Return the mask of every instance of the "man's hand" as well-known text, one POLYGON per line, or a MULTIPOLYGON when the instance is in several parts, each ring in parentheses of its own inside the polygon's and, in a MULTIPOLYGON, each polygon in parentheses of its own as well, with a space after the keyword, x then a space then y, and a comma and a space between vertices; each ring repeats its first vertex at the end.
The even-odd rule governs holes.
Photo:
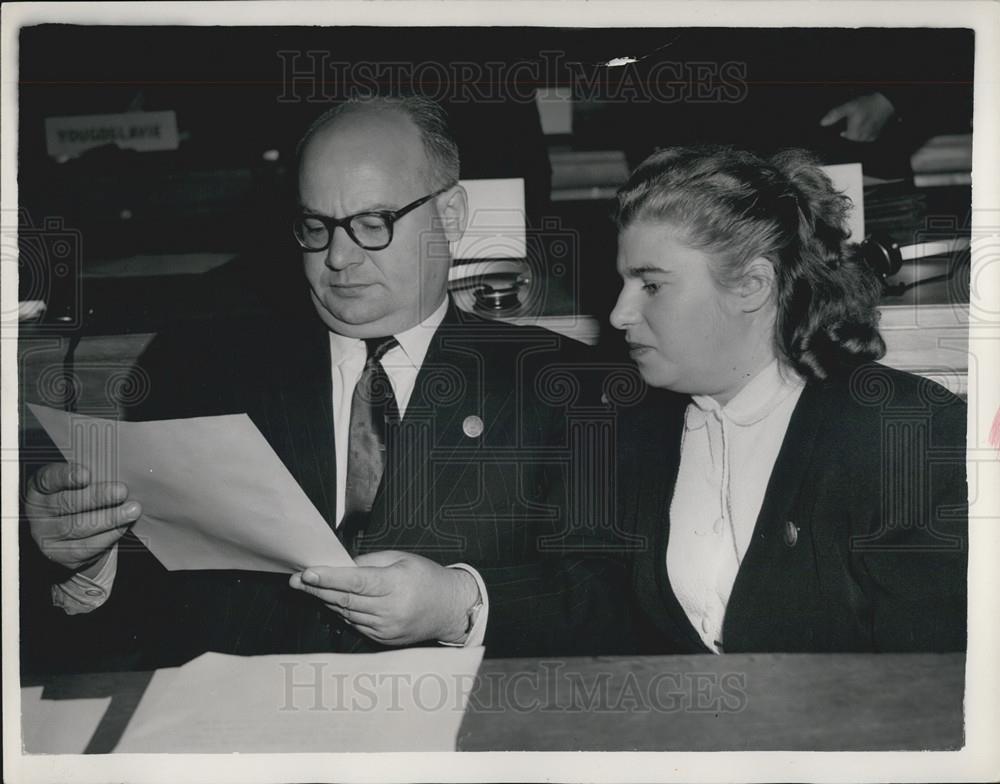
POLYGON ((464 570, 444 567, 422 556, 396 551, 382 551, 358 556, 355 567, 311 567, 290 577, 291 587, 314 595, 365 635, 382 644, 405 645, 430 640, 445 642, 461 642, 466 636, 469 612, 479 599, 479 591, 474 578, 464 570))
POLYGON ((66 463, 52 463, 42 467, 29 482, 24 502, 32 536, 45 557, 71 570, 90 576, 96 574, 112 547, 142 513, 139 502, 128 500, 128 489, 124 483, 91 483, 88 469, 76 464, 66 463))
POLYGON ((820 125, 825 127, 833 125, 846 118, 846 129, 839 134, 844 138, 856 142, 871 142, 878 139, 886 125, 895 113, 895 107, 882 93, 874 92, 848 101, 831 109, 820 121, 820 125))

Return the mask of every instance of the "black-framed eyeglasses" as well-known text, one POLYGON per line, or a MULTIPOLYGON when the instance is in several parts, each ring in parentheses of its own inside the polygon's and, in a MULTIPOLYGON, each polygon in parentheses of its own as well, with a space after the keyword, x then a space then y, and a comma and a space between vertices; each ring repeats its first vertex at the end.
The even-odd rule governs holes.
POLYGON ((310 252, 324 251, 330 246, 334 231, 339 227, 344 228, 349 237, 360 247, 367 250, 380 250, 385 248, 391 243, 393 236, 393 227, 396 221, 453 186, 449 185, 393 211, 383 210, 362 212, 339 219, 326 216, 303 212, 294 217, 293 232, 300 246, 310 252))

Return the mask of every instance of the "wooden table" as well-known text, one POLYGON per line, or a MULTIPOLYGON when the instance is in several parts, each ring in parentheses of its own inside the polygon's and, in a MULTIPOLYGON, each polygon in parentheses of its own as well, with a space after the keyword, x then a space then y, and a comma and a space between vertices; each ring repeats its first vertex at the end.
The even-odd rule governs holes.
POLYGON ((460 730, 458 745, 463 750, 830 750, 959 749, 963 741, 964 655, 897 655, 834 654, 830 655, 733 654, 720 655, 567 660, 563 662, 485 661, 460 730), (492 673, 502 673, 511 685, 515 672, 540 674, 537 685, 523 673, 519 686, 488 690, 492 673), (503 710, 487 711, 490 699, 503 710))
MULTIPOLYGON (((502 660, 484 660, 458 735, 458 749, 472 751, 501 750, 565 751, 572 750, 947 750, 960 748, 963 742, 963 707, 965 658, 963 654, 825 654, 821 655, 735 654, 728 655, 502 660)), ((44 699, 111 697, 110 704, 85 750, 88 754, 113 751, 152 676, 151 671, 24 678, 23 687, 44 685, 44 699)))

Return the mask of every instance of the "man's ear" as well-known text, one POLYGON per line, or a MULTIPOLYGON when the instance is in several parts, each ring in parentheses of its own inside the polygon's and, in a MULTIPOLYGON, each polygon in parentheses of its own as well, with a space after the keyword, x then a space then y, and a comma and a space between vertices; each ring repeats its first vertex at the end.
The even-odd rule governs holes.
POLYGON ((775 272, 773 264, 766 258, 760 257, 751 261, 747 267, 743 277, 736 289, 738 296, 740 309, 746 313, 756 312, 770 301, 775 284, 775 272))
POLYGON ((450 243, 457 244, 461 239, 466 229, 468 218, 468 200, 466 191, 459 183, 438 196, 438 211, 446 237, 450 243))

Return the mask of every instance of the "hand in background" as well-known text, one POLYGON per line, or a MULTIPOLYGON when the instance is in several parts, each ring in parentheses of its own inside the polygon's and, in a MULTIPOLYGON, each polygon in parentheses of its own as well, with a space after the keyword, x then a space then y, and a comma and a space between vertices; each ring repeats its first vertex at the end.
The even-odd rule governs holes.
POLYGON ((878 139, 885 127, 895 114, 895 107, 882 93, 874 92, 853 99, 837 106, 826 113, 820 121, 821 126, 828 127, 846 119, 846 129, 839 134, 844 138, 856 142, 871 142, 878 139))
POLYGON ((361 632, 377 642, 389 645, 406 645, 424 641, 461 642, 466 636, 469 612, 479 599, 479 591, 474 578, 465 570, 447 568, 421 556, 397 551, 383 551, 361 555, 356 560, 356 567, 312 567, 291 576, 290 587, 312 594, 361 632))
POLYGON ((91 483, 88 469, 76 464, 66 463, 52 463, 42 467, 29 481, 25 501, 25 508, 32 537, 43 554, 50 560, 70 570, 90 576, 97 573, 112 547, 142 513, 140 503, 128 499, 128 487, 122 483, 91 483))

